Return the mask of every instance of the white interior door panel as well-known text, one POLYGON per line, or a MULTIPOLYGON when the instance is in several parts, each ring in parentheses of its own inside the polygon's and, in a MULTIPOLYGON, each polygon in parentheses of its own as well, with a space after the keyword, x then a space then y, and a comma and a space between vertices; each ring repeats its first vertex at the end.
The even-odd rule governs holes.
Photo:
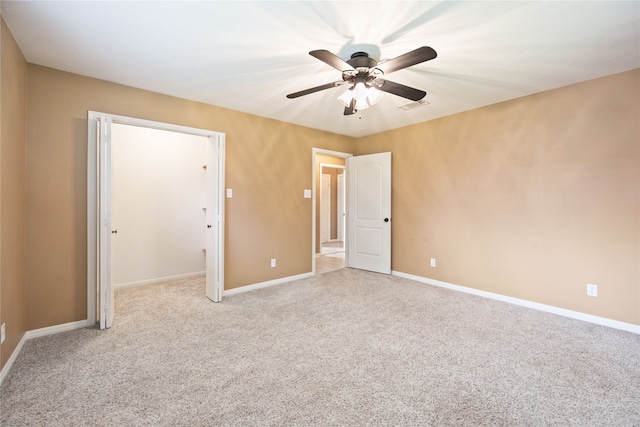
POLYGON ((347 158, 348 204, 347 226, 348 232, 347 267, 355 268, 387 274, 391 274, 391 152, 368 155, 347 158))

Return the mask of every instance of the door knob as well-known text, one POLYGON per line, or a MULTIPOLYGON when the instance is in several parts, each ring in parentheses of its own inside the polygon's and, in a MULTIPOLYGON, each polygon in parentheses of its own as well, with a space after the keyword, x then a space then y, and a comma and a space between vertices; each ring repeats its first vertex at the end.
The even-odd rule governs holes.
POLYGON ((207 225, 207 228, 211 228, 212 226, 211 225, 207 225))
POLYGON ((390 221, 389 218, 385 218, 384 221, 385 222, 389 222, 390 221))
POLYGON ((112 230, 111 233, 113 234, 117 234, 117 228, 116 230, 112 230))

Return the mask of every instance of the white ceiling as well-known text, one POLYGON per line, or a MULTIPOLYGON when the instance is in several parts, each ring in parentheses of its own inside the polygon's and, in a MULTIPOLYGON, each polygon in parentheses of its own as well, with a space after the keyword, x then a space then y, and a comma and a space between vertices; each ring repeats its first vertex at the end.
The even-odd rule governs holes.
POLYGON ((28 62, 345 135, 359 137, 631 69, 640 68, 640 1, 629 1, 333 1, 1 1, 1 12, 28 62), (326 49, 347 60, 354 51, 366 50, 382 62, 422 46, 430 46, 439 53, 436 59, 384 76, 390 80, 427 91, 427 105, 407 111, 397 108, 411 101, 387 93, 377 105, 352 116, 343 116, 343 107, 335 98, 345 90, 343 86, 289 100, 286 94, 342 79, 339 71, 307 54, 311 50, 326 49))

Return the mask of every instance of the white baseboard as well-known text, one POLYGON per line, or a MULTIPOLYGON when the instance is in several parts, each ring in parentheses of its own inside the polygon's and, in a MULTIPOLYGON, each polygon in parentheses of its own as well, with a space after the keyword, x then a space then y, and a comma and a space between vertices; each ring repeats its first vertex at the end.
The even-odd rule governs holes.
POLYGON ((114 290, 130 288, 165 282, 196 277, 200 277, 205 276, 206 273, 203 270, 202 272, 198 272, 182 274, 181 275, 169 276, 133 282, 118 284, 113 285, 114 290))
POLYGON ((240 287, 228 290, 223 290, 223 296, 227 296, 245 292, 253 291, 254 290, 272 286, 282 284, 296 280, 312 277, 314 274, 311 272, 302 274, 273 280, 240 287))
POLYGON ((29 331, 26 332, 25 336, 29 339, 50 335, 82 328, 89 326, 87 319, 81 321, 77 321, 38 329, 29 331))
POLYGON ((17 358, 23 347, 27 339, 26 333, 25 333, 4 366, 0 372, 0 385, 2 384, 5 378, 8 374, 12 366, 17 358))
POLYGON ((423 277, 400 272, 396 271, 392 271, 392 275, 409 279, 423 283, 462 292, 513 304, 555 314, 587 322, 609 327, 634 333, 640 335, 640 325, 631 324, 588 314, 525 300, 485 291, 453 284, 423 277))
POLYGON ((29 331, 26 332, 12 353, 10 357, 0 373, 0 383, 1 385, 21 351, 26 341, 33 338, 45 336, 77 329, 83 328, 88 326, 88 320, 83 320, 81 321, 71 322, 59 325, 52 326, 29 331))

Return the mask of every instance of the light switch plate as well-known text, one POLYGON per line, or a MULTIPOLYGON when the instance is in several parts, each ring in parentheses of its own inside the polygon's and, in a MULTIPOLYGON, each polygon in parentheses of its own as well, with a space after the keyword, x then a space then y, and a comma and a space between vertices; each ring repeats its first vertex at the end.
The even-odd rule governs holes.
POLYGON ((232 198, 232 190, 231 188, 227 188, 226 191, 226 197, 228 198, 232 198))
POLYGON ((311 190, 309 189, 304 189, 304 198, 311 198, 312 196, 311 190))

